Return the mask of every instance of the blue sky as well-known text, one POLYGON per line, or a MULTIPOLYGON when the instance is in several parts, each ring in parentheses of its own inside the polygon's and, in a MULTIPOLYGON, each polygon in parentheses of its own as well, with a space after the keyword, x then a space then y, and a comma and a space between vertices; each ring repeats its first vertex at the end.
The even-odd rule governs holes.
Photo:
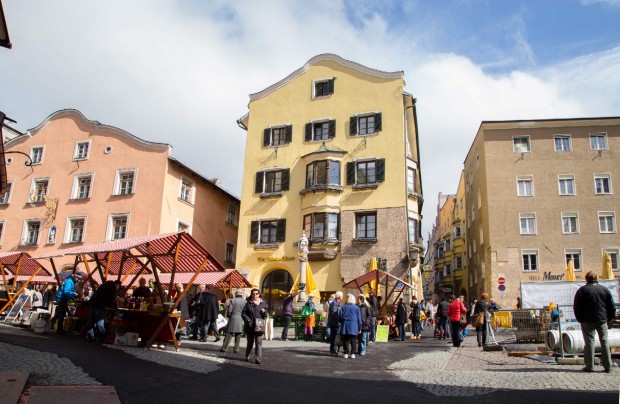
POLYGON ((77 108, 88 118, 121 128, 144 139, 172 144, 174 156, 208 177, 221 177, 223 188, 240 195, 246 134, 234 122, 247 111, 248 96, 280 80, 319 53, 333 53, 375 69, 405 72, 406 90, 417 98, 423 183, 425 197, 423 231, 425 237, 433 225, 438 192, 454 193, 466 153, 482 120, 620 116, 620 0, 467 0, 437 1, 323 0, 243 0, 179 1, 157 0, 54 0, 3 0, 13 50, 0 49, 0 109, 18 121, 16 128, 25 131, 36 126, 52 113, 63 108, 77 108))

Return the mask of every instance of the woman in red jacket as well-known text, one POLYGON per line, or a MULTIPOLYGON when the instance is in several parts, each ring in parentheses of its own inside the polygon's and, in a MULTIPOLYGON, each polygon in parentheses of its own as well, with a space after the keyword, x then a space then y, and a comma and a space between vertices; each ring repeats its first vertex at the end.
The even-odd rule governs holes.
POLYGON ((453 345, 455 347, 459 347, 463 339, 460 329, 460 323, 462 315, 466 315, 467 311, 463 303, 460 299, 456 299, 454 295, 450 295, 449 300, 450 304, 447 312, 449 320, 451 324, 451 333, 453 345))

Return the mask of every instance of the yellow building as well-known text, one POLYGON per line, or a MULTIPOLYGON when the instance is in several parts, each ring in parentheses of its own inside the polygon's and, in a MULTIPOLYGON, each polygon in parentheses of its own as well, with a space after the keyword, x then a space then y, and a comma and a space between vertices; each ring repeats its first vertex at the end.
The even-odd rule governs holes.
POLYGON ((453 270, 453 262, 452 239, 451 233, 454 220, 455 195, 446 195, 439 193, 436 227, 437 234, 435 244, 435 254, 434 269, 436 273, 437 285, 436 289, 439 295, 447 295, 455 292, 453 270))
POLYGON ((263 291, 271 307, 290 289, 300 271, 296 243, 304 232, 310 240, 309 265, 323 299, 330 293, 341 289, 343 284, 367 272, 372 257, 379 257, 388 272, 407 280, 417 280, 421 294, 419 254, 421 250, 420 224, 422 200, 419 159, 415 99, 404 91, 404 72, 385 72, 372 69, 330 54, 323 54, 312 58, 304 66, 262 91, 250 95, 249 112, 237 121, 247 132, 236 267, 263 291))
POLYGON ((470 287, 468 274, 466 250, 467 248, 465 223, 466 219, 465 190, 465 181, 464 174, 462 171, 461 174, 454 203, 453 218, 451 232, 452 241, 451 245, 452 253, 452 263, 454 282, 454 294, 465 296, 467 302, 472 300, 468 293, 470 287))

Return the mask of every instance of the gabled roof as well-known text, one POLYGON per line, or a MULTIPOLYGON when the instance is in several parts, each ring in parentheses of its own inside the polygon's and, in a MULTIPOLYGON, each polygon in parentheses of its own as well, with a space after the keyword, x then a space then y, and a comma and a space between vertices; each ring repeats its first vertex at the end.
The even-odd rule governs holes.
POLYGON ((231 198, 235 199, 237 202, 241 202, 239 198, 223 188, 216 183, 212 180, 207 178, 201 174, 191 168, 179 160, 172 157, 168 157, 168 160, 172 163, 191 172, 191 173, 199 178, 205 182, 211 184, 215 188, 222 192, 231 198))

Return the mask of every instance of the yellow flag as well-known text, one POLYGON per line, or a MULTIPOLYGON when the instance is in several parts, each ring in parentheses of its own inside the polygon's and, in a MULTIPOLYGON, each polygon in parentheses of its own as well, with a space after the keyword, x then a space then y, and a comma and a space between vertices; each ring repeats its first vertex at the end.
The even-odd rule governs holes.
MULTIPOLYGON (((375 291, 376 296, 380 296, 380 289, 381 288, 377 289, 377 284, 376 277, 374 280, 370 281, 371 282, 366 285, 366 295, 370 294, 369 293, 369 289, 375 291)), ((374 256, 370 261, 369 272, 376 271, 378 268, 377 260, 374 256)))
MULTIPOLYGON (((318 297, 320 295, 315 281, 311 270, 308 263, 306 261, 306 285, 305 290, 307 293, 312 294, 318 297)), ((298 286, 300 279, 300 274, 298 274, 289 293, 294 293, 300 290, 298 286)))

